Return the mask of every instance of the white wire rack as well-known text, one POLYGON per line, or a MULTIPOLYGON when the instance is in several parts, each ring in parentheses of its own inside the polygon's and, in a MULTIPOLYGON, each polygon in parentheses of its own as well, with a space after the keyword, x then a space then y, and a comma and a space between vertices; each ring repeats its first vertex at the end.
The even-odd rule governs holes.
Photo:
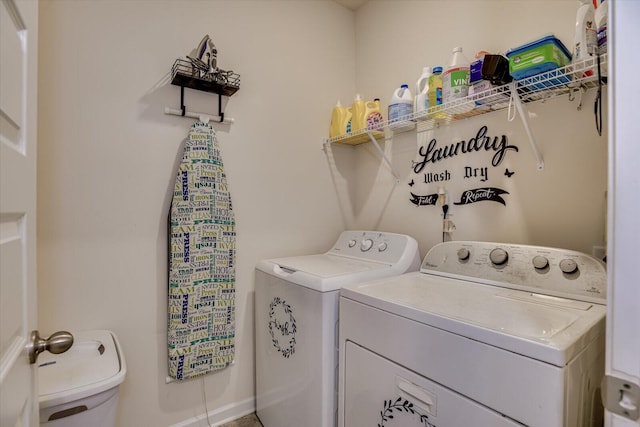
MULTIPOLYGON (((355 145, 375 139, 384 138, 386 128, 393 134, 412 130, 417 126, 419 132, 432 129, 442 124, 447 124, 454 121, 508 108, 512 99, 512 89, 515 85, 511 83, 506 85, 496 87, 419 112, 406 115, 393 122, 386 121, 381 123, 374 129, 363 129, 347 134, 325 139, 324 143, 339 143, 355 145)), ((559 68, 530 77, 515 82, 516 91, 521 103, 525 104, 569 94, 575 91, 587 90, 598 86, 598 59, 594 57, 578 63, 559 68)), ((600 59, 601 67, 606 65, 607 58, 604 54, 600 59)))

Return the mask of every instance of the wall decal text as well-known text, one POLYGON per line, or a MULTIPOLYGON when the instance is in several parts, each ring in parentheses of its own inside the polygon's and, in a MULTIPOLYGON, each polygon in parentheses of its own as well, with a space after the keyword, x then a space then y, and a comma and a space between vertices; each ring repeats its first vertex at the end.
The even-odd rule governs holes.
POLYGON ((491 201, 500 203, 506 206, 504 199, 500 196, 503 194, 509 194, 508 192, 499 188, 491 187, 483 187, 485 188, 480 188, 465 190, 462 194, 459 202, 454 202, 454 205, 464 205, 478 202, 483 201, 491 201))

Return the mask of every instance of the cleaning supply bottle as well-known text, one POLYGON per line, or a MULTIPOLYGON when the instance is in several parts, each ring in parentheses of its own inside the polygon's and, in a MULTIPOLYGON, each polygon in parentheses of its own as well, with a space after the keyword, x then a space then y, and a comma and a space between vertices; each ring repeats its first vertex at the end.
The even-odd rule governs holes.
POLYGON ((468 91, 470 76, 470 61, 464 57, 461 47, 455 47, 453 50, 452 60, 448 68, 443 72, 443 103, 447 103, 459 99, 466 97, 468 95, 468 91))
POLYGON ((365 116, 366 126, 367 130, 374 130, 381 131, 384 123, 384 119, 380 110, 380 100, 377 98, 372 101, 367 101, 365 104, 365 116))
POLYGON ((389 122, 391 123, 399 121, 399 119, 412 113, 413 107, 413 98, 407 84, 402 84, 400 88, 396 89, 393 93, 389 107, 389 122))
MULTIPOLYGON (((443 101, 442 96, 443 85, 442 74, 443 69, 442 66, 434 66, 432 74, 429 78, 428 98, 429 106, 430 110, 436 111, 443 101)), ((437 117, 437 115, 431 112, 430 117, 437 117)))
POLYGON ((341 105, 340 101, 338 99, 336 106, 333 108, 332 113, 330 128, 329 137, 331 138, 345 134, 347 131, 346 127, 347 125, 347 108, 341 105))
POLYGON ((361 98, 360 94, 357 93, 352 105, 352 113, 351 132, 355 132, 362 129, 366 128, 365 107, 365 102, 361 98))
POLYGON ((428 109, 429 107, 429 82, 431 75, 431 67, 424 67, 422 74, 419 78, 416 83, 416 94, 415 98, 414 109, 415 113, 419 113, 428 109))
MULTIPOLYGON (((601 56, 606 55, 608 50, 607 41, 608 12, 608 7, 607 0, 601 0, 594 14, 597 31, 597 53, 601 56)), ((606 63, 601 63, 601 77, 607 77, 608 72, 606 63)))
POLYGON ((573 63, 577 63, 585 60, 595 55, 597 47, 597 33, 594 10, 592 0, 579 0, 581 4, 578 9, 576 20, 576 27, 574 39, 573 54, 573 63))

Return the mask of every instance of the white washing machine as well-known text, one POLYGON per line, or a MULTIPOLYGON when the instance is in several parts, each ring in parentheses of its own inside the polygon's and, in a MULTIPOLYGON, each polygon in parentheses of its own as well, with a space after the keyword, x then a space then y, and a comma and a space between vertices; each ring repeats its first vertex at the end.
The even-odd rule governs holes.
POLYGON ((339 427, 504 427, 508 426, 551 427, 601 427, 603 416, 599 388, 604 371, 606 271, 602 262, 584 254, 567 250, 519 245, 478 242, 447 242, 434 246, 426 256, 419 271, 392 278, 346 286, 340 292, 340 338, 339 427))
POLYGON ((256 374, 256 398, 257 414, 264 427, 335 427, 337 421, 338 335, 338 313, 339 289, 345 285, 419 270, 420 260, 417 242, 409 236, 371 231, 344 231, 333 247, 325 254, 275 259, 262 261, 256 266, 255 295, 256 374))

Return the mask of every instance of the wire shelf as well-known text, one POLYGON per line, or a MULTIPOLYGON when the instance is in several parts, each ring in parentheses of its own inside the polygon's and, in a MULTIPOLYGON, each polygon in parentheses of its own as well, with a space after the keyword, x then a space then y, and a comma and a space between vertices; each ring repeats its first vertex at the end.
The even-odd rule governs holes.
POLYGON ((179 86, 229 96, 238 91, 240 86, 240 75, 231 71, 226 71, 220 70, 213 73, 203 72, 190 61, 182 59, 177 59, 174 63, 172 69, 171 84, 179 86))
MULTIPOLYGON (((504 85, 496 87, 419 112, 404 116, 393 122, 386 121, 376 125, 374 138, 379 139, 385 136, 383 130, 388 128, 392 133, 406 132, 413 129, 417 126, 419 132, 431 129, 443 124, 448 124, 454 121, 509 108, 513 83, 504 85)), ((552 98, 568 94, 573 91, 586 90, 598 87, 598 58, 594 57, 580 62, 522 79, 515 82, 516 91, 522 103, 528 103, 552 98)), ((325 139, 325 143, 331 143, 358 144, 369 141, 367 129, 362 129, 351 134, 347 134, 325 139)), ((599 58, 601 68, 607 64, 606 54, 599 58)))

